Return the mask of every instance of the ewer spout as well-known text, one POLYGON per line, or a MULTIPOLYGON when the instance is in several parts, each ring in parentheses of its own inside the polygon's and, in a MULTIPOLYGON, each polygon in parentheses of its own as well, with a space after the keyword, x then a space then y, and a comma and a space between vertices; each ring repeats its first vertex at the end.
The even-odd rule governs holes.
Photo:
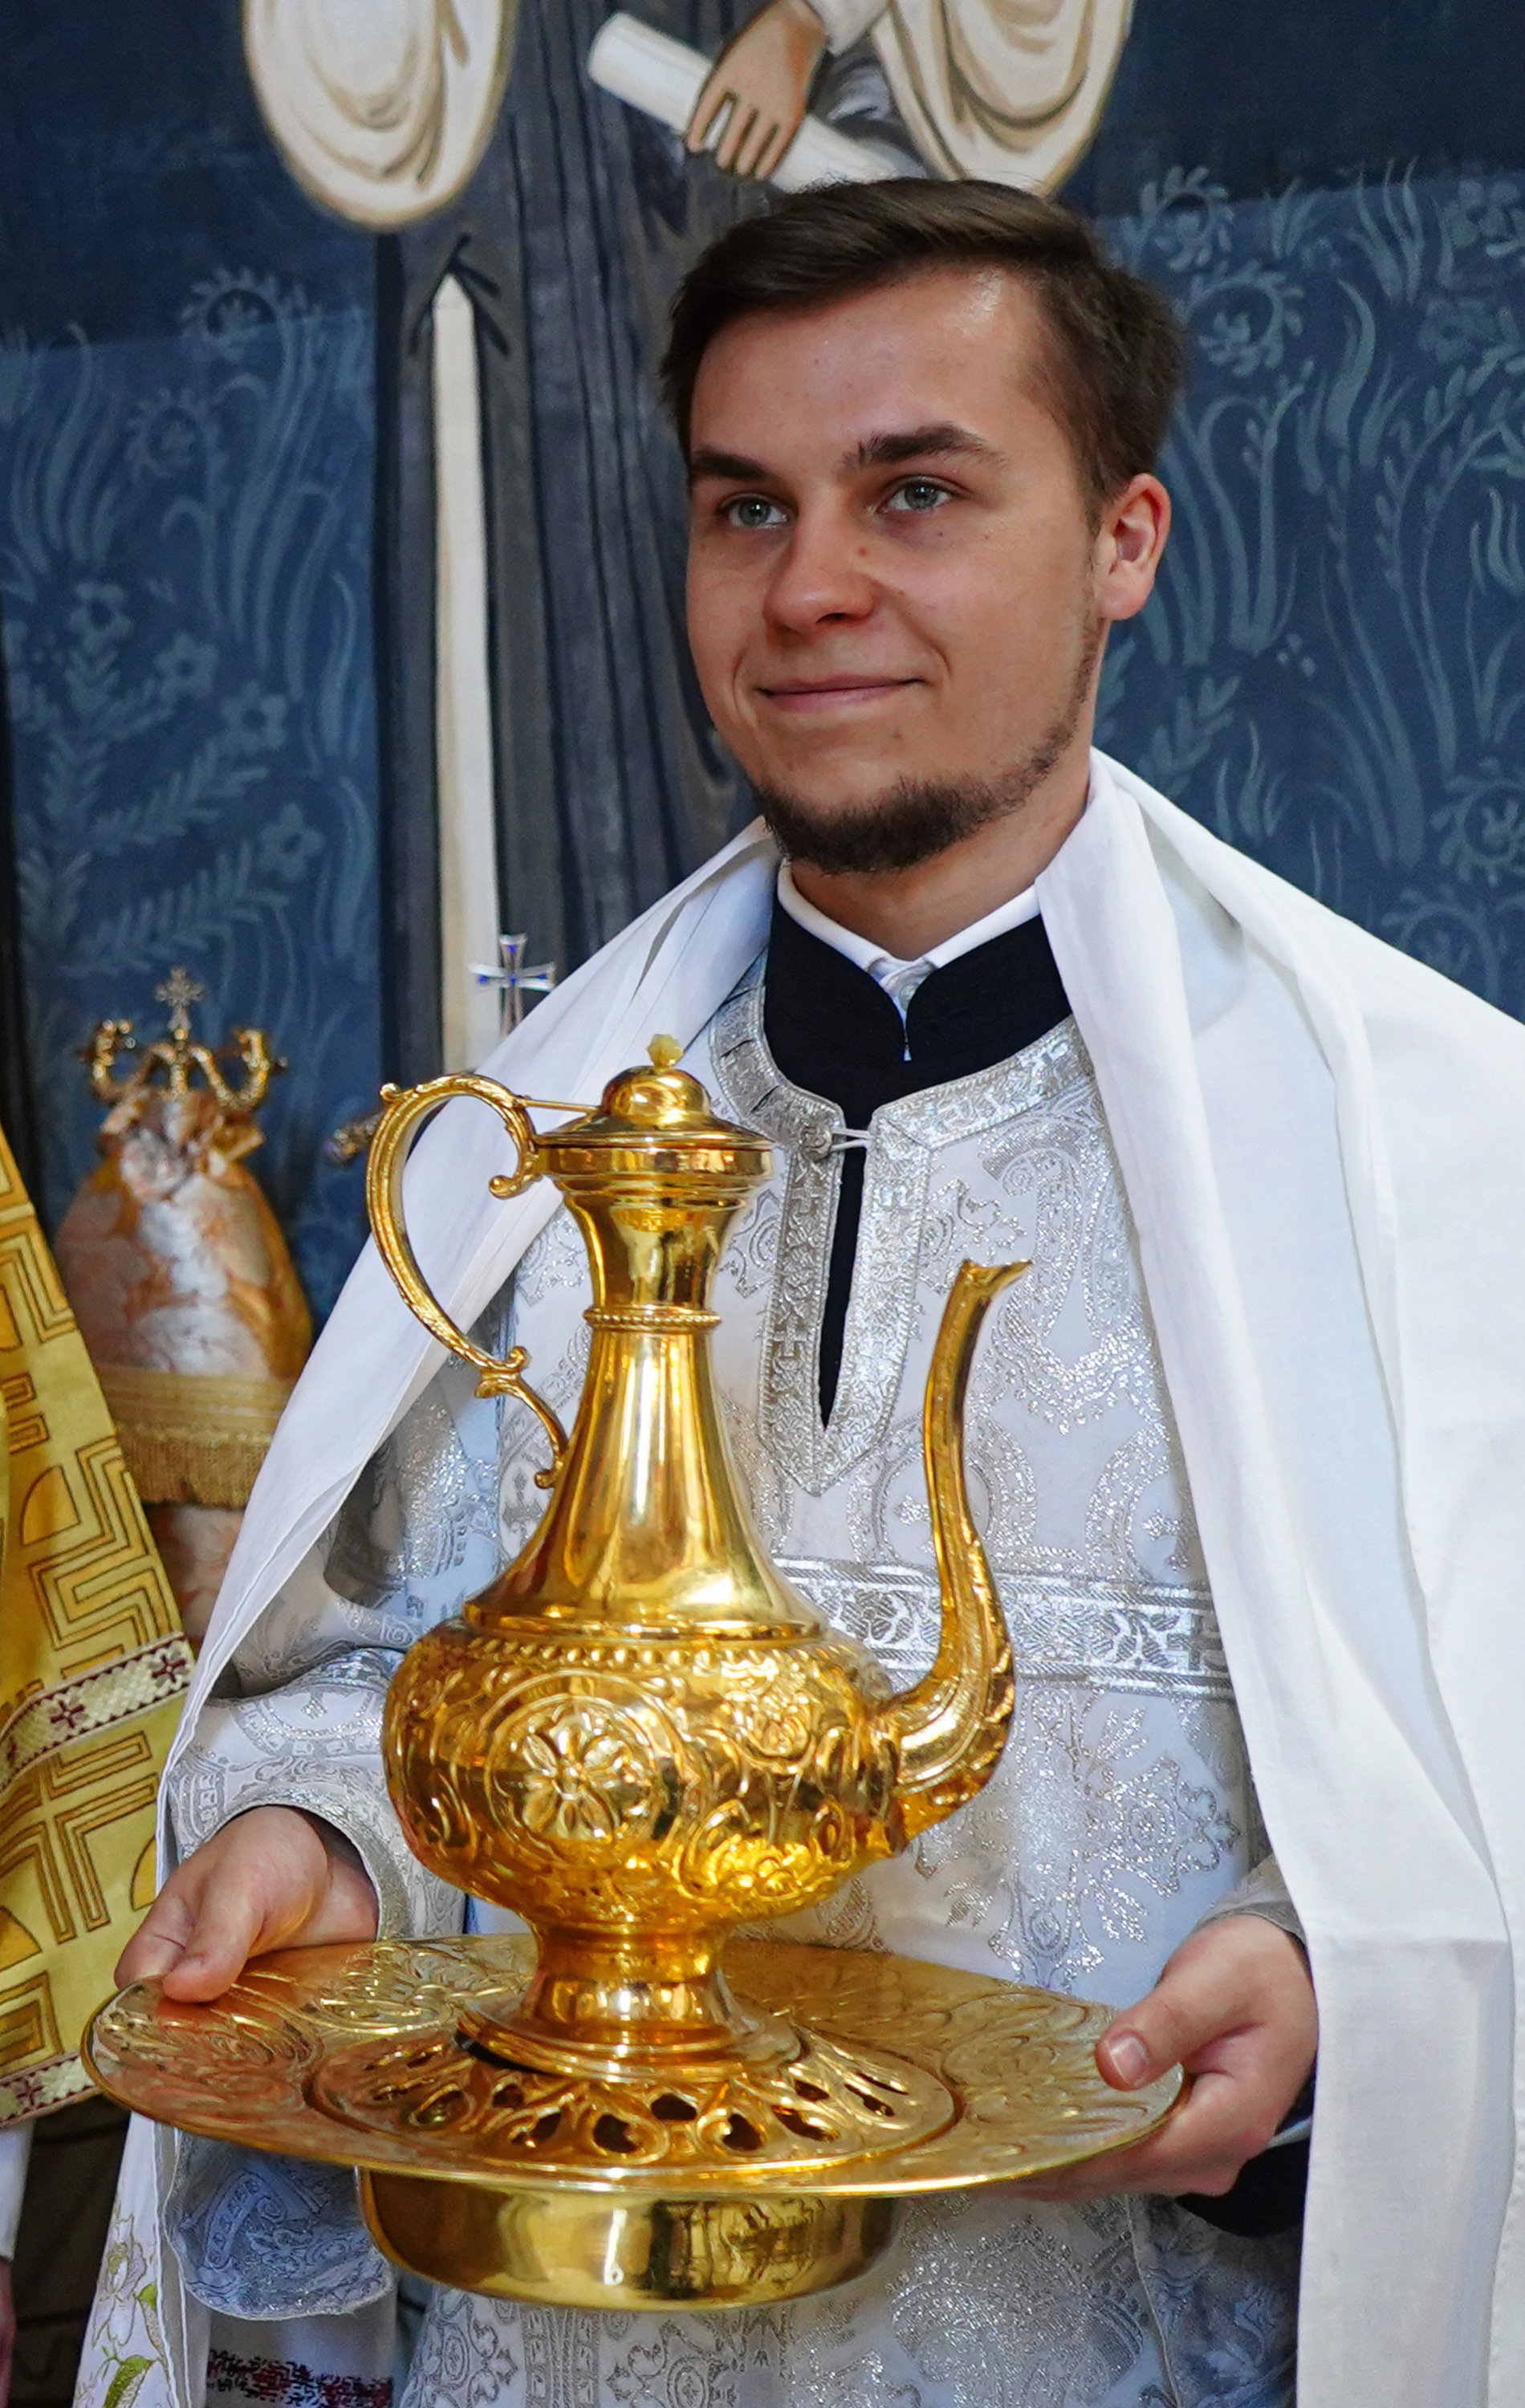
POLYGON ((1015 1695, 1010 1638, 970 1504, 963 1450, 963 1416, 970 1373, 979 1332, 994 1300, 1029 1264, 985 1267, 963 1262, 945 1303, 925 1395, 923 1424, 924 1460, 942 1602, 940 1645, 927 1676, 880 1708, 878 1719, 892 1742, 899 1767, 897 1789, 907 1841, 977 1795, 994 1770, 1008 1736, 1015 1695))

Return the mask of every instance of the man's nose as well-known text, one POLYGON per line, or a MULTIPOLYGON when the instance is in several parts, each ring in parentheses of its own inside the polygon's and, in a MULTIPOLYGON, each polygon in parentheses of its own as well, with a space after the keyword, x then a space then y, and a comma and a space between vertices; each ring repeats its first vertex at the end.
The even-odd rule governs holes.
POLYGON ((800 510, 770 583, 764 607, 770 624, 793 634, 807 634, 826 621, 863 619, 871 612, 878 595, 861 530, 837 512, 800 510))

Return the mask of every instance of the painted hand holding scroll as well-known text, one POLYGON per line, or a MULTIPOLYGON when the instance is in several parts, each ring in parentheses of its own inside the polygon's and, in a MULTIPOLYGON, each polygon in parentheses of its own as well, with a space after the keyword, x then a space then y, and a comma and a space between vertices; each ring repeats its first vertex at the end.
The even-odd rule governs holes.
POLYGON ((728 110, 712 151, 716 165, 740 177, 767 182, 778 167, 804 122, 812 83, 827 49, 826 30, 809 0, 770 0, 720 53, 695 103, 685 136, 686 149, 697 154, 711 147, 717 121, 728 110))

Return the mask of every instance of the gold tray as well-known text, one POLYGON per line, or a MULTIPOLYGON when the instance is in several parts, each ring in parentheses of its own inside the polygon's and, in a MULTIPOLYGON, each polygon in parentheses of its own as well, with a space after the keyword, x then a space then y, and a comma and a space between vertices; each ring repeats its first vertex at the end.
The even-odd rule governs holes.
POLYGON ((725 1968, 740 1998, 799 2043, 768 2090, 739 2087, 734 2060, 674 2092, 649 2071, 610 2065, 596 2072, 516 2064, 482 2041, 496 2028, 482 2007, 526 1982, 535 1956, 527 1937, 297 1948, 259 1959, 221 2000, 201 2007, 165 2001, 155 1982, 132 1985, 98 2012, 84 2041, 85 2062, 99 2086, 123 2106, 194 2133, 358 2170, 366 2220, 389 2257, 432 2280, 489 2294, 598 2308, 755 2305, 822 2289, 864 2271, 888 2243, 896 2202, 916 2194, 978 2187, 1062 2167, 1141 2141, 1169 2113, 1182 2086, 1178 2069, 1137 2093, 1112 2090, 1095 2068, 1094 2046, 1111 2009, 889 1955, 762 1941, 733 1942, 725 1968))

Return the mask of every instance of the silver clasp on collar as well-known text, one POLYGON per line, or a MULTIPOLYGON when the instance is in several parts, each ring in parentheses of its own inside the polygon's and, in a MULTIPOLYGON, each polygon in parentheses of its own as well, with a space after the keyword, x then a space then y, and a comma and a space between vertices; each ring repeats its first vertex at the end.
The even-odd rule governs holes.
POLYGON ((824 1162, 836 1153, 842 1153, 853 1147, 866 1147, 870 1144, 871 1133, 867 1130, 843 1128, 809 1134, 800 1138, 798 1150, 810 1161, 824 1162))

